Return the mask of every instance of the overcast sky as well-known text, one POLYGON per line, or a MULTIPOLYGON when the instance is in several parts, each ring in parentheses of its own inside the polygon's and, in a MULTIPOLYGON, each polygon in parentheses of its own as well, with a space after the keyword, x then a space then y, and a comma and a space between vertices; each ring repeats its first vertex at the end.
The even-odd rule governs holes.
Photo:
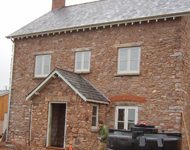
MULTIPOLYGON (((12 51, 12 43, 10 39, 7 39, 4 37, 19 29, 30 22, 48 12, 51 11, 52 0, 0 0, 0 21, 1 19, 0 28, 0 90, 5 90, 5 86, 9 89, 10 68, 11 63, 12 51)), ((88 2, 92 1, 96 1, 94 0, 66 0, 66 6, 71 5, 88 2)))

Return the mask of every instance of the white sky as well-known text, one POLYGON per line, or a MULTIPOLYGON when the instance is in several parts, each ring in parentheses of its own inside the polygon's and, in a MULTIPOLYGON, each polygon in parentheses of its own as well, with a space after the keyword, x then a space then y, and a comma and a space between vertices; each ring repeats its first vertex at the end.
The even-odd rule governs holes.
MULTIPOLYGON (((4 37, 19 29, 30 22, 48 12, 51 10, 52 0, 0 0, 0 52, 0 90, 5 90, 5 86, 9 87, 10 68, 12 51, 12 43, 10 39, 7 39, 4 37)), ((71 5, 88 2, 92 1, 96 1, 94 0, 66 0, 66 6, 71 5)))

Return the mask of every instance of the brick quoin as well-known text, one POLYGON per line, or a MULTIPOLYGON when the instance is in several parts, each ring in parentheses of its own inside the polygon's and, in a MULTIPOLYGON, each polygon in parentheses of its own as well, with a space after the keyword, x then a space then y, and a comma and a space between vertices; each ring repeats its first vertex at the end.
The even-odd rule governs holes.
POLYGON ((114 96, 109 98, 109 99, 111 102, 116 101, 133 101, 145 103, 147 101, 146 98, 132 95, 120 95, 118 96, 114 96))

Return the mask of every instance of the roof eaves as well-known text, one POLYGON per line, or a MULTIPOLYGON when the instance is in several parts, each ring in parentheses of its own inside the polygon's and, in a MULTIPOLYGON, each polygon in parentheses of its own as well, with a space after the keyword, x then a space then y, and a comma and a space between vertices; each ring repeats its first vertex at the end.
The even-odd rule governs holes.
POLYGON ((100 103, 105 104, 109 104, 109 102, 102 101, 98 100, 87 99, 85 100, 89 102, 100 103))
POLYGON ((187 12, 172 13, 170 14, 160 15, 145 17, 129 19, 124 20, 120 20, 108 22, 93 24, 86 25, 80 26, 76 26, 65 28, 56 29, 43 31, 42 32, 26 33, 28 34, 11 35, 5 37, 8 38, 15 38, 20 39, 27 37, 25 38, 32 37, 37 37, 41 35, 42 36, 46 35, 53 34, 53 35, 57 33, 59 34, 63 32, 65 33, 69 32, 83 30, 84 32, 86 28, 87 29, 91 30, 91 28, 95 28, 97 29, 101 27, 105 28, 107 26, 113 27, 111 26, 116 25, 124 24, 126 25, 130 23, 132 24, 136 22, 142 23, 140 22, 147 21, 149 24, 149 21, 154 20, 158 21, 156 20, 162 19, 166 20, 167 18, 171 18, 175 19, 177 17, 185 16, 190 14, 190 11, 185 11, 187 12))
POLYGON ((108 102, 109 104, 110 100, 108 98, 97 89, 89 82, 87 81, 89 80, 86 80, 83 76, 82 78, 92 86, 97 92, 105 98, 108 102))

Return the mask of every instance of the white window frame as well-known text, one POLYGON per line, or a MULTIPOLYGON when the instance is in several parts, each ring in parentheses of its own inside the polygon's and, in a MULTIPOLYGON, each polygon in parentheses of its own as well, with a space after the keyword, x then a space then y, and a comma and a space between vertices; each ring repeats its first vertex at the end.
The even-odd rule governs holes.
POLYGON ((136 75, 140 74, 140 63, 141 51, 141 47, 120 47, 122 48, 118 48, 118 65, 117 74, 121 74, 132 75, 136 75), (138 53, 139 51, 138 55, 139 53, 138 58, 138 70, 135 70, 131 71, 130 68, 131 55, 131 51, 134 49, 138 49, 139 50, 138 53), (120 51, 123 50, 128 50, 128 54, 127 61, 128 62, 127 65, 127 70, 125 71, 120 71, 120 61, 121 63, 120 58, 120 51))
MULTIPOLYGON (((97 108, 96 111, 96 117, 95 115, 96 119, 96 126, 92 126, 92 129, 98 129, 98 115, 99 109, 99 105, 94 104, 93 107, 95 106, 97 108)), ((93 115, 92 113, 92 117, 93 119, 93 115)))
POLYGON ((35 58, 35 72, 34 76, 37 77, 46 77, 50 72, 48 74, 44 74, 43 71, 44 73, 44 60, 45 56, 49 56, 50 58, 49 69, 50 71, 51 63, 51 55, 47 54, 48 55, 36 55, 35 58), (42 67, 41 70, 42 68, 41 72, 42 70, 42 74, 38 75, 37 74, 37 59, 38 57, 42 57, 42 67))
POLYGON ((75 52, 75 72, 80 72, 78 73, 83 72, 90 72, 90 61, 91 55, 91 51, 78 51, 80 52, 75 52), (89 68, 88 69, 84 69, 84 55, 85 53, 89 53, 89 68), (77 54, 78 54, 81 53, 82 55, 81 69, 77 69, 77 54))
POLYGON ((124 129, 128 130, 128 110, 131 109, 135 109, 135 124, 137 124, 138 120, 138 106, 116 106, 115 119, 115 129, 118 129, 117 122, 118 124, 118 109, 124 109, 125 110, 124 119, 124 129))

